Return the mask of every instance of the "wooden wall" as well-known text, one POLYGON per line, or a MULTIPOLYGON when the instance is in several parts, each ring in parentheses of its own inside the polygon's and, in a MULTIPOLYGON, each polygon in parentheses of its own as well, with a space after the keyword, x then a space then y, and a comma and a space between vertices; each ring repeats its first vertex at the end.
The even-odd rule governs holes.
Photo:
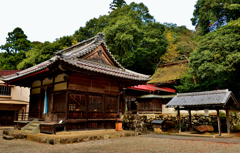
POLYGON ((162 110, 162 104, 165 104, 166 102, 166 100, 159 99, 153 98, 154 99, 150 98, 148 99, 140 99, 136 100, 138 101, 138 113, 146 113, 150 112, 148 113, 155 112, 161 112, 162 110))
POLYGON ((93 92, 98 93, 115 95, 119 95, 119 85, 117 81, 105 79, 103 78, 95 77, 81 74, 73 73, 72 75, 71 73, 69 80, 69 84, 68 89, 80 91, 87 92, 93 92))

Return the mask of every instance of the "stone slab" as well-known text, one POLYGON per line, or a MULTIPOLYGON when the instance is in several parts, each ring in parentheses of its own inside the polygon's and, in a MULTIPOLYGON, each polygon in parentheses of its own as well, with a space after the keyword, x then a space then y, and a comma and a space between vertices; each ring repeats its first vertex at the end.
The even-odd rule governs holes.
MULTIPOLYGON (((60 144, 78 143, 81 142, 92 141, 104 139, 114 139, 122 137, 132 136, 136 136, 139 135, 138 132, 133 131, 129 131, 123 130, 124 131, 106 130, 95 130, 93 131, 78 131, 60 132, 56 134, 58 135, 40 133, 38 134, 25 134, 27 140, 35 141, 40 143, 53 144, 51 145, 60 144)), ((21 135, 22 132, 18 130, 15 130, 15 135, 21 135)))

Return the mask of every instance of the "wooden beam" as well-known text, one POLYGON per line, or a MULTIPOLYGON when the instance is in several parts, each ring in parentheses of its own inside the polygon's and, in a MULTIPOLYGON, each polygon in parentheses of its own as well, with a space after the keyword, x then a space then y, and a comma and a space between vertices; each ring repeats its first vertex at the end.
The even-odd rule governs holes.
POLYGON ((219 109, 216 110, 217 112, 218 126, 219 136, 221 136, 221 124, 219 112, 219 109))
POLYGON ((178 132, 181 133, 181 128, 180 115, 180 111, 179 106, 177 110, 178 110, 177 119, 178 117, 178 132))
POLYGON ((123 98, 123 114, 126 114, 126 99, 125 90, 123 90, 123 95, 124 93, 123 98))
POLYGON ((69 116, 68 117, 69 113, 69 91, 68 91, 66 92, 65 93, 66 98, 65 105, 66 108, 65 109, 65 120, 68 120, 69 116))
POLYGON ((191 109, 188 110, 189 114, 189 123, 190 131, 194 130, 192 129, 191 116, 191 109))
POLYGON ((229 111, 230 110, 226 109, 226 115, 227 129, 227 133, 230 134, 230 122, 229 115, 229 111))

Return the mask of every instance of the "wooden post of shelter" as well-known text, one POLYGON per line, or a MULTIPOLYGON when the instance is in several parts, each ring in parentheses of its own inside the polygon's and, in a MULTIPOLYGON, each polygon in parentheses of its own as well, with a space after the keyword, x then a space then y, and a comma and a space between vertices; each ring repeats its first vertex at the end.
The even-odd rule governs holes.
POLYGON ((181 133, 181 128, 180 115, 180 110, 178 106, 177 108, 178 112, 177 116, 178 122, 178 132, 181 133))
POLYGON ((227 133, 230 134, 230 122, 229 115, 229 111, 230 110, 226 109, 226 115, 227 129, 227 133))
POLYGON ((189 123, 190 131, 194 130, 192 129, 191 116, 191 109, 188 110, 189 114, 189 123))
POLYGON ((219 112, 219 109, 216 110, 217 112, 218 126, 219 136, 221 136, 221 124, 219 112))

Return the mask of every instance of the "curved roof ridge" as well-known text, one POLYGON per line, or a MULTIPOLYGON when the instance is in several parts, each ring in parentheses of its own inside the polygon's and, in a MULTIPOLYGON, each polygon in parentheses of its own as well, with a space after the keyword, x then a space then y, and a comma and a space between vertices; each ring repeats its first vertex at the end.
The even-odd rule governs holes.
POLYGON ((133 74, 141 76, 145 78, 148 78, 152 75, 147 75, 136 72, 132 71, 128 69, 126 69, 124 68, 125 71, 133 74))
POLYGON ((57 55, 55 54, 61 54, 65 52, 70 51, 76 47, 83 45, 85 43, 91 43, 91 41, 94 41, 97 36, 90 38, 86 40, 80 42, 72 46, 68 47, 65 49, 58 51, 53 54, 57 55))
POLYGON ((213 94, 226 93, 230 91, 227 89, 221 89, 223 90, 219 90, 207 91, 196 92, 184 93, 177 93, 177 96, 189 96, 198 95, 213 94))
POLYGON ((33 73, 48 67, 49 65, 53 63, 58 59, 61 57, 55 56, 53 57, 52 58, 48 60, 43 62, 31 67, 21 71, 22 72, 18 72, 11 75, 3 76, 2 77, 3 79, 1 80, 5 81, 13 79, 27 75, 30 73, 33 73))

